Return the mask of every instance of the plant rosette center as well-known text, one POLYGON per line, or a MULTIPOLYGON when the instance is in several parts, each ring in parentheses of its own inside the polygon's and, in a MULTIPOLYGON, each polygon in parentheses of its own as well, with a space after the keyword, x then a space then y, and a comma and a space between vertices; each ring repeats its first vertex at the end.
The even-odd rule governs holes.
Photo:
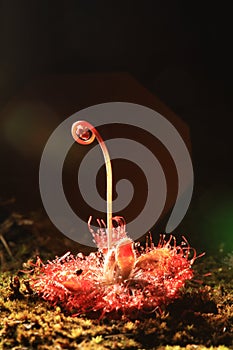
MULTIPOLYGON (((134 243, 126 234, 110 251, 103 247, 105 239, 99 240, 99 248, 97 252, 93 252, 86 256, 80 253, 76 256, 67 253, 62 257, 43 264, 39 258, 34 268, 34 273, 30 281, 31 288, 40 296, 54 305, 58 304, 70 313, 78 315, 89 315, 94 314, 104 316, 111 314, 111 317, 122 315, 129 317, 136 317, 144 313, 152 313, 180 296, 180 289, 184 286, 186 281, 193 277, 192 265, 196 257, 195 252, 185 240, 180 246, 176 246, 175 239, 171 235, 167 242, 162 235, 156 248, 152 243, 144 249, 137 244, 137 249, 134 243)), ((95 233, 96 238, 101 239, 99 234, 95 233)), ((121 237, 123 236, 122 230, 118 231, 121 237)))

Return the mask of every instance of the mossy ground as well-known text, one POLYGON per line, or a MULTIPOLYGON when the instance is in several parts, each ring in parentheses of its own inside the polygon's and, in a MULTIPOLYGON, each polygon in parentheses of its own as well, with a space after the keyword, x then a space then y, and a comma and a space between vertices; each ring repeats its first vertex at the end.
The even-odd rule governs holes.
POLYGON ((233 277, 232 257, 224 260, 224 256, 216 257, 203 257, 193 265, 197 275, 193 281, 189 282, 182 292, 181 297, 158 313, 145 315, 144 319, 136 320, 122 319, 117 321, 107 319, 99 320, 82 317, 73 317, 65 313, 59 306, 53 307, 33 294, 27 286, 28 276, 19 271, 28 259, 35 259, 36 255, 40 255, 44 259, 53 259, 55 255, 61 255, 71 248, 70 242, 61 236, 54 240, 54 235, 47 221, 37 215, 33 217, 35 224, 27 228, 20 228, 14 225, 5 237, 13 253, 14 259, 10 258, 2 245, 0 247, 1 266, 0 289, 0 349, 54 349, 165 349, 187 349, 192 350, 210 348, 219 350, 233 348, 233 277), (19 279, 19 287, 14 279, 16 275, 19 279), (204 277, 209 271, 211 275, 204 277))

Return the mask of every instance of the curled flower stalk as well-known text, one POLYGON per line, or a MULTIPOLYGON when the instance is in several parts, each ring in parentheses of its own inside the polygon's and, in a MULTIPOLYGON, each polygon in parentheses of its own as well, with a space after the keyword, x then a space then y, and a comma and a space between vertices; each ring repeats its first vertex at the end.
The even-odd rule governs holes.
POLYGON ((125 221, 122 217, 112 217, 112 170, 110 158, 108 150, 102 138, 93 125, 85 121, 77 121, 72 126, 71 132, 75 141, 83 145, 90 145, 94 140, 96 138, 101 148, 104 157, 106 170, 107 182, 107 190, 106 188, 107 196, 107 228, 104 221, 97 219, 100 229, 95 233, 91 228, 90 221, 91 223, 91 216, 88 223, 89 229, 92 234, 97 247, 105 253, 105 260, 103 273, 106 281, 111 282, 121 279, 126 279, 130 274, 135 262, 135 254, 133 248, 133 241, 129 238, 127 236, 125 229, 126 226, 125 221), (118 225, 115 229, 113 226, 113 221, 118 225), (107 247, 107 253, 105 252, 107 247))
POLYGON ((89 123, 85 121, 78 121, 73 124, 71 129, 72 135, 75 141, 83 145, 87 145, 91 144, 94 140, 96 138, 102 150, 105 162, 107 179, 107 229, 108 245, 108 249, 112 248, 111 247, 112 235, 112 170, 110 158, 109 153, 105 144, 102 138, 94 126, 89 123))

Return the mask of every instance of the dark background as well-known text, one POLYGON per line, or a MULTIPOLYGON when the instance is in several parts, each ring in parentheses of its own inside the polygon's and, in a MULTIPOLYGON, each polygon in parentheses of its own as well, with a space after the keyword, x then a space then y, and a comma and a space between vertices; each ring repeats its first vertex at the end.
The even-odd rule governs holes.
MULTIPOLYGON (((1 128, 3 132, 0 143, 1 149, 1 194, 3 198, 14 196, 18 187, 25 188, 31 180, 38 193, 37 177, 30 180, 27 168, 38 167, 38 155, 41 151, 40 146, 35 156, 27 149, 22 156, 15 146, 21 139, 20 130, 11 145, 7 136, 7 108, 26 85, 36 78, 51 74, 58 75, 66 74, 75 75, 89 73, 127 72, 174 111, 190 127, 195 178, 195 186, 193 200, 188 213, 178 229, 183 233, 190 235, 192 241, 207 249, 214 246, 214 249, 232 249, 233 214, 232 179, 233 172, 232 159, 232 26, 232 2, 197 2, 147 1, 143 2, 79 1, 56 2, 30 1, 5 1, 0 2, 0 88, 1 128)), ((45 140, 59 122, 51 113, 51 119, 41 116, 41 122, 48 125, 44 136, 45 140)), ((39 203, 33 201, 33 195, 25 190, 25 196, 31 198, 31 208, 35 210, 39 203)), ((26 117, 20 126, 25 130, 29 122, 26 117)), ((35 134, 31 139, 32 145, 35 140, 35 134)))

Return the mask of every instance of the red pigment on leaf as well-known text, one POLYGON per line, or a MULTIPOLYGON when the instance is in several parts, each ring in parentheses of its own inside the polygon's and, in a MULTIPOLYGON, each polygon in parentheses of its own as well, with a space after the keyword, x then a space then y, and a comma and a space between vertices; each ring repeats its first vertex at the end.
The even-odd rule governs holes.
POLYGON ((143 251, 143 247, 135 248, 132 240, 123 238, 123 244, 118 243, 106 255, 100 250, 87 256, 80 253, 75 257, 69 253, 46 264, 37 263, 30 283, 33 290, 44 299, 55 305, 59 304, 68 312, 78 315, 84 314, 90 316, 94 314, 98 317, 108 316, 117 317, 124 315, 130 318, 134 318, 146 313, 152 313, 158 308, 169 303, 180 296, 180 288, 184 286, 186 280, 190 280, 194 276, 191 266, 196 258, 196 253, 188 244, 186 240, 177 247, 174 237, 170 236, 167 242, 162 235, 157 248, 152 244, 143 251), (106 276, 106 270, 108 266, 112 268, 111 273, 106 276), (127 271, 127 258, 130 266, 127 271))
POLYGON ((112 169, 108 150, 101 136, 94 126, 84 120, 75 122, 72 126, 72 135, 75 141, 83 145, 88 145, 97 139, 104 155, 107 178, 107 186, 106 190, 107 196, 107 226, 103 220, 97 219, 99 226, 96 233, 91 227, 91 216, 88 222, 89 229, 98 248, 98 252, 86 256, 79 254, 75 257, 69 253, 46 264, 41 264, 41 260, 37 261, 31 281, 31 286, 40 296, 54 305, 59 304, 67 311, 78 315, 85 314, 89 316, 94 314, 100 317, 106 316, 117 317, 124 315, 130 318, 135 318, 144 313, 151 313, 162 306, 167 304, 179 296, 180 288, 184 286, 186 280, 192 279, 193 273, 191 266, 196 257, 195 250, 192 250, 185 239, 180 246, 176 246, 176 241, 171 235, 167 242, 163 235, 156 248, 151 241, 144 251, 139 245, 136 249, 134 242, 127 236, 125 220, 121 216, 112 217, 112 169), (191 259, 190 252, 194 253, 191 259))

